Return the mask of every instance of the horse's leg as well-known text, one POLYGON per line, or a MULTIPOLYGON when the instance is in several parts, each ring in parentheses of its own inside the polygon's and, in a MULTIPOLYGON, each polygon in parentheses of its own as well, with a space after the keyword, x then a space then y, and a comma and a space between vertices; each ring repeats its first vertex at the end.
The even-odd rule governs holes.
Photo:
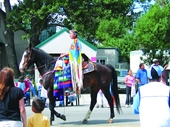
POLYGON ((102 89, 102 90, 109 104, 110 110, 110 117, 108 121, 108 123, 112 123, 113 121, 113 117, 115 116, 114 112, 113 103, 113 99, 110 93, 109 88, 106 88, 102 89))
POLYGON ((66 116, 57 112, 54 110, 54 113, 56 117, 60 118, 65 121, 66 121, 66 116))
POLYGON ((54 97, 50 97, 49 100, 49 108, 51 112, 50 113, 50 125, 52 125, 52 121, 54 121, 54 101, 55 103, 54 97))
POLYGON ((59 118, 60 118, 65 121, 66 121, 66 119, 65 115, 61 115, 61 114, 55 111, 54 107, 55 103, 55 99, 57 98, 53 97, 49 99, 50 103, 49 102, 49 106, 51 113, 50 119, 50 123, 52 126, 52 121, 54 121, 54 115, 59 118))
POLYGON ((99 90, 100 89, 97 90, 92 87, 91 88, 91 95, 90 93, 91 97, 91 100, 90 107, 82 123, 84 123, 84 124, 88 122, 88 120, 90 117, 92 111, 97 101, 97 94, 99 90))

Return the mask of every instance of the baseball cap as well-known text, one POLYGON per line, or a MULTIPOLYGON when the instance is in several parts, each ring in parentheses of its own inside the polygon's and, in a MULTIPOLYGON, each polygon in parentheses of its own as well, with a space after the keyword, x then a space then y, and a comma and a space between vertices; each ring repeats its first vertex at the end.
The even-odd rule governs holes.
POLYGON ((69 60, 69 57, 68 56, 64 56, 63 59, 64 60, 69 60))
POLYGON ((153 58, 153 61, 154 63, 159 61, 159 60, 155 58, 154 60, 153 58))
POLYGON ((152 65, 149 69, 148 67, 147 74, 148 78, 150 79, 154 79, 158 78, 158 75, 159 77, 162 73, 163 72, 163 68, 159 67, 161 66, 152 65))

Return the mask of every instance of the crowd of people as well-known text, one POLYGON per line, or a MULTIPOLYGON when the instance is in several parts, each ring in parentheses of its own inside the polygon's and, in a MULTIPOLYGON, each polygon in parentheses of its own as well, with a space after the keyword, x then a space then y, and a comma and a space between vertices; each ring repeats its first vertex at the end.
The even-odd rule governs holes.
MULTIPOLYGON (((135 76, 134 77, 130 68, 124 81, 126 85, 126 94, 125 107, 128 108, 129 106, 133 107, 133 111, 135 114, 139 114, 140 118, 140 123, 141 127, 170 127, 170 88, 168 85, 168 80, 166 70, 167 65, 163 68, 159 63, 158 59, 154 59, 152 64, 146 71, 144 63, 140 64, 135 76), (136 96, 132 95, 132 88, 136 82, 136 78, 138 86, 136 96)), ((50 122, 48 118, 41 113, 47 105, 46 101, 47 99, 47 92, 43 86, 43 81, 41 77, 39 78, 36 88, 31 80, 30 75, 26 75, 26 77, 22 76, 19 77, 18 82, 14 83, 14 72, 11 68, 5 67, 0 72, 0 127, 50 127, 50 122), (27 118, 26 117, 26 113, 25 106, 30 105, 30 91, 33 97, 35 97, 32 102, 32 111, 35 113, 27 118)), ((75 39, 71 45, 69 53, 65 54, 61 54, 60 57, 69 56, 71 62, 78 61, 79 55, 81 49, 81 45, 77 38, 77 31, 71 30, 73 31, 69 31, 71 39, 75 39), (72 55, 74 50, 78 52, 76 55, 76 61, 72 55)), ((98 102, 97 108, 98 106, 104 107, 104 100, 103 102, 104 97, 101 89, 97 96, 101 98, 98 102)), ((76 70, 75 74, 82 74, 78 72, 82 70, 82 68, 80 63, 76 62, 76 70)), ((81 75, 77 75, 75 84, 81 84, 80 79, 81 75)), ((74 98, 68 98, 71 103, 74 98)), ((111 94, 114 101, 114 93, 111 94)))
POLYGON ((40 78, 38 79, 38 83, 36 83, 36 88, 32 81, 29 74, 28 73, 24 79, 24 76, 20 76, 18 80, 19 81, 15 83, 15 86, 21 88, 24 94, 24 102, 25 106, 29 106, 30 104, 30 98, 31 94, 30 94, 31 92, 33 97, 37 97, 43 100, 46 104, 47 107, 46 99, 47 97, 47 90, 45 90, 45 88, 43 86, 43 82, 42 78, 40 78))
MULTIPOLYGON (((166 69, 168 65, 165 65, 165 67, 163 67, 159 64, 159 60, 154 58, 153 62, 154 63, 147 68, 149 69, 145 69, 145 67, 144 62, 140 64, 135 76, 132 74, 132 70, 130 69, 129 68, 126 78, 125 76, 126 91, 126 95, 125 106, 127 109, 130 105, 132 107, 134 114, 139 114, 140 122, 140 126, 143 127, 169 127, 170 125, 170 88, 168 82, 168 77, 166 69), (136 86, 135 91, 136 95, 132 95, 132 86, 136 86)), ((101 90, 98 93, 98 100, 97 109, 99 106, 103 107, 103 94, 101 90)))
MULTIPOLYGON (((139 69, 136 74, 135 78, 132 74, 132 70, 129 69, 127 75, 125 79, 125 84, 127 85, 126 90, 126 101, 125 103, 126 107, 133 104, 133 110, 135 114, 139 114, 140 118, 141 127, 148 127, 152 126, 163 127, 170 127, 170 87, 166 83, 166 78, 163 77, 163 73, 166 69, 156 63, 159 61, 156 61, 146 70, 143 63, 139 65, 139 69), (139 87, 137 93, 134 98, 131 95, 131 86, 135 83, 135 79, 137 79, 139 87)), ((43 88, 43 83, 41 77, 38 84, 37 89, 38 93, 37 93, 31 80, 29 75, 26 75, 26 79, 22 76, 19 77, 18 82, 14 84, 14 73, 11 68, 5 67, 0 72, 0 125, 7 127, 19 127, 23 126, 23 127, 39 126, 46 127, 50 126, 49 118, 41 114, 45 107, 47 95, 47 91, 42 92, 43 88), (32 110, 35 114, 26 119, 26 114, 25 105, 30 104, 30 90, 35 98, 32 102, 32 110), (34 122, 36 121, 42 121, 40 122, 34 122), (45 92, 45 96, 43 95, 45 92)), ((101 106, 103 107, 103 102, 101 102, 101 106)), ((100 95, 101 97, 101 92, 100 95)))
POLYGON ((144 63, 141 63, 135 77, 132 75, 132 71, 130 69, 125 79, 126 89, 126 100, 125 105, 127 108, 130 104, 133 108, 134 115, 135 114, 139 114, 140 122, 140 126, 143 127, 152 127, 150 126, 157 127, 169 127, 170 125, 170 88, 168 85, 168 79, 167 70, 166 72, 167 65, 164 67, 161 66, 158 59, 153 59, 153 64, 148 67, 148 69, 145 69, 145 67, 144 63), (136 89, 136 94, 133 98, 132 93, 132 88, 133 84, 136 84, 136 79, 138 85, 136 89))
POLYGON ((31 81, 29 76, 27 75, 25 81, 23 76, 21 76, 16 84, 14 82, 14 70, 8 67, 4 67, 0 72, 0 118, 0 126, 3 127, 50 127, 50 122, 48 118, 42 114, 42 110, 43 111, 45 106, 45 102, 41 99, 37 97, 33 84, 31 81), (26 118, 26 114, 25 105, 27 100, 28 102, 28 97, 30 100, 30 95, 29 91, 32 89, 33 90, 33 94, 35 97, 33 101, 32 102, 32 110, 35 114, 26 118), (30 87, 32 84, 33 88, 30 87))

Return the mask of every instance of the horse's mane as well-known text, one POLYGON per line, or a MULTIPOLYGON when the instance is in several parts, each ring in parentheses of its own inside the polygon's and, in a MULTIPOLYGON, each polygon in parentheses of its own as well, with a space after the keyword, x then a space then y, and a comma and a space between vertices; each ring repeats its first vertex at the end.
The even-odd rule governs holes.
POLYGON ((55 61, 53 57, 44 51, 40 49, 36 48, 32 48, 32 49, 37 55, 44 63, 47 67, 48 68, 50 68, 52 64, 53 64, 53 66, 55 61))

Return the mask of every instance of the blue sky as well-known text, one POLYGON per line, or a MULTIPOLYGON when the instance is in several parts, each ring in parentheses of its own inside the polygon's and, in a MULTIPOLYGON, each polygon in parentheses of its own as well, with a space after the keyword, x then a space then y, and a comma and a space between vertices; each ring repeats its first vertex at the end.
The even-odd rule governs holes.
POLYGON ((144 4, 148 4, 153 5, 155 2, 155 0, 151 0, 151 2, 149 2, 147 1, 146 3, 142 4, 143 3, 138 2, 134 2, 134 7, 133 12, 135 13, 139 13, 137 12, 143 11, 143 7, 141 7, 145 5, 144 4))

